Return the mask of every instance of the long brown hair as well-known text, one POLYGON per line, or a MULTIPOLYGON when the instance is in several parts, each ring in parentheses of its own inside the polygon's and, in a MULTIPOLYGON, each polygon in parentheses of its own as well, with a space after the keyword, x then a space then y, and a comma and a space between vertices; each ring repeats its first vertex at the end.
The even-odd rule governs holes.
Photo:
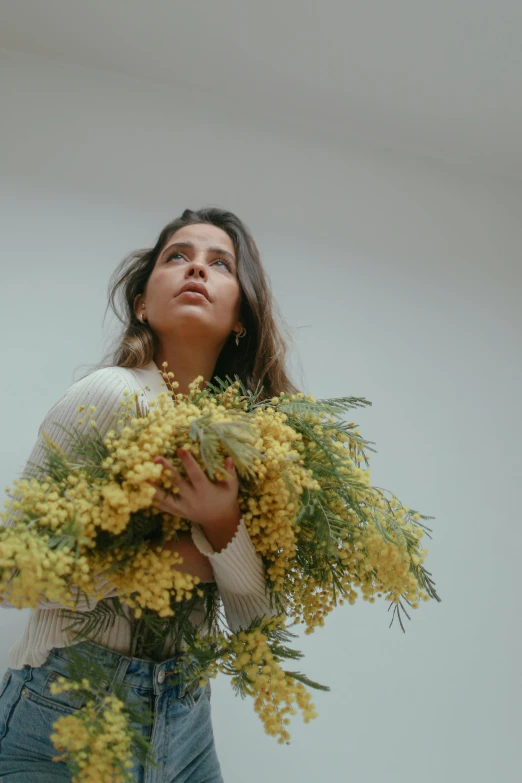
POLYGON ((154 247, 133 251, 124 258, 113 273, 109 281, 107 310, 110 306, 123 326, 111 349, 103 361, 109 361, 109 366, 140 368, 152 361, 157 345, 157 339, 149 324, 138 321, 134 309, 135 295, 143 294, 158 257, 171 236, 183 226, 201 223, 213 224, 230 235, 236 252, 238 276, 241 290, 241 321, 246 329, 246 336, 241 338, 237 347, 232 333, 221 351, 214 369, 214 378, 239 377, 246 389, 253 391, 262 386, 261 399, 266 399, 284 392, 297 392, 296 388, 287 375, 285 364, 288 347, 274 316, 277 310, 278 321, 282 320, 272 294, 270 283, 261 264, 259 251, 249 229, 234 213, 215 207, 209 207, 198 210, 185 209, 181 216, 168 223, 161 231, 154 247), (119 293, 123 310, 121 314, 115 299, 119 293))

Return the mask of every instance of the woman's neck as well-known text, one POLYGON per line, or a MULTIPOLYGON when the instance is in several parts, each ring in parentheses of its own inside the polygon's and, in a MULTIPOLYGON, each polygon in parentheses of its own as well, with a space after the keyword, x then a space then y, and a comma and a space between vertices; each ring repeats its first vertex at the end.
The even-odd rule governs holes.
POLYGON ((185 343, 167 349, 159 348, 153 359, 160 372, 174 372, 174 379, 168 379, 176 381, 180 385, 173 390, 178 393, 188 394, 190 384, 197 376, 203 376, 204 382, 200 388, 204 388, 205 382, 210 381, 219 355, 214 346, 206 346, 203 350, 200 344, 196 347, 185 343), (162 367, 163 362, 169 363, 166 368, 162 367))

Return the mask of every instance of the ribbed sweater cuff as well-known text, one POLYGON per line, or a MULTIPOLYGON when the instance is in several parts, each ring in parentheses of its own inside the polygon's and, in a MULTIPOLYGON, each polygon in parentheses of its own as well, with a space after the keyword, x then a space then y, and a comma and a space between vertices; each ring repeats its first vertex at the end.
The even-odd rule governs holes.
POLYGON ((194 543, 201 553, 208 557, 214 572, 218 589, 222 589, 237 595, 257 595, 263 598, 266 594, 266 585, 263 561, 260 555, 256 552, 242 516, 237 530, 233 538, 224 549, 217 554, 206 537, 202 528, 199 524, 193 522, 191 530, 194 543))

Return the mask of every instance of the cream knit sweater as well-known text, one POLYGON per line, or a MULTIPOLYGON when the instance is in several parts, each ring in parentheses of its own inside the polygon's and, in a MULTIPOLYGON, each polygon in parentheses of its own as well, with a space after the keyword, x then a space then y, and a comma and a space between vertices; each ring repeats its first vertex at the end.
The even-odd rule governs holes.
MULTIPOLYGON (((114 425, 115 415, 126 390, 131 394, 138 392, 141 406, 148 411, 150 401, 166 388, 158 366, 152 361, 141 369, 130 369, 114 366, 98 369, 70 386, 48 412, 39 428, 38 436, 21 477, 25 476, 30 463, 43 464, 43 430, 67 452, 67 436, 61 426, 68 428, 77 424, 80 415, 77 410, 79 405, 95 405, 94 419, 103 438, 114 425)), ((237 531, 231 542, 217 554, 208 541, 200 525, 194 523, 191 530, 193 540, 198 549, 209 558, 228 624, 233 632, 248 626, 255 616, 274 616, 277 612, 270 607, 262 559, 255 550, 242 518, 237 531)), ((31 611, 23 635, 9 650, 9 667, 19 669, 27 664, 34 667, 43 665, 52 647, 66 647, 75 642, 73 632, 64 630, 71 622, 61 617, 61 608, 58 603, 42 600, 36 609, 31 611)), ((117 617, 112 627, 89 638, 99 644, 128 655, 130 651, 130 625, 126 619, 117 617)), ((78 602, 77 611, 88 611, 94 608, 95 602, 92 598, 88 604, 83 596, 78 602)), ((194 610, 190 620, 195 624, 200 624, 203 618, 200 610, 194 610)), ((114 588, 106 587, 105 599, 116 595, 114 588)), ((83 431, 88 432, 89 422, 84 417, 83 431)), ((8 602, 0 602, 0 606, 13 608, 8 602)))

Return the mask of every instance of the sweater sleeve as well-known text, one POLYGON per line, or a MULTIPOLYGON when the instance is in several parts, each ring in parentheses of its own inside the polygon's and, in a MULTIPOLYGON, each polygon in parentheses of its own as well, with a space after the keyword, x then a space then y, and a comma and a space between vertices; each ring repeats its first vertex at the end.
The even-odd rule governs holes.
POLYGON ((256 617, 273 617, 279 613, 272 607, 267 589, 263 562, 260 554, 256 552, 242 516, 234 537, 224 549, 217 554, 205 535, 202 527, 196 523, 192 524, 192 538, 197 548, 207 557, 213 569, 217 587, 221 596, 228 624, 232 632, 247 628, 256 617))
MULTIPOLYGON (((43 466, 45 462, 44 442, 43 431, 70 457, 71 445, 67 434, 61 427, 70 429, 76 425, 81 433, 87 434, 92 428, 88 419, 77 410, 80 405, 86 405, 86 410, 92 405, 97 406, 92 416, 103 439, 116 422, 116 414, 121 408, 120 404, 125 390, 133 391, 124 370, 114 367, 107 367, 97 370, 71 385, 48 411, 38 430, 38 436, 20 478, 27 478, 32 464, 43 466), (82 425, 76 424, 80 418, 84 420, 82 425)), ((73 587, 70 592, 75 600, 75 611, 91 611, 96 605, 97 601, 73 587)), ((14 495, 7 509, 7 521, 2 523, 7 526, 14 524, 17 512, 12 510, 12 506, 18 496, 14 495)), ((114 597, 117 591, 100 578, 99 583, 105 598, 114 597)), ((38 607, 44 609, 54 609, 62 606, 59 602, 43 599, 38 602, 38 607)), ((15 608, 9 601, 0 598, 0 607, 15 608)))

